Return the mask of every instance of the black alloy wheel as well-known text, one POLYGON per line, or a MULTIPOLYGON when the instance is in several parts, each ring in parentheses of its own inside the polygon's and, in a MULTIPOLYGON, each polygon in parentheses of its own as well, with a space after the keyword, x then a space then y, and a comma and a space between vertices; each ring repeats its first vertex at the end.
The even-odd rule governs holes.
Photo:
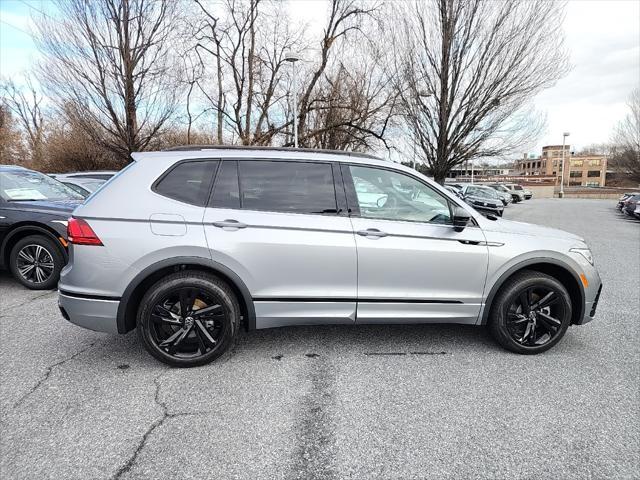
POLYGON ((64 264, 64 258, 59 249, 51 239, 40 235, 32 235, 19 240, 12 249, 10 255, 10 268, 15 278, 23 285, 31 289, 39 290, 56 288, 59 278, 60 272, 64 264))
POLYGON ((514 300, 509 308, 507 315, 507 327, 513 340, 522 345, 527 346, 543 345, 551 340, 559 333, 562 326, 562 320, 566 315, 564 306, 560 299, 560 295, 554 289, 544 286, 525 287, 514 300))
POLYGON ((172 366, 187 367, 206 364, 223 354, 229 347, 235 337, 239 316, 239 307, 232 292, 227 285, 214 277, 200 272, 182 272, 170 276, 154 285, 147 293, 142 301, 138 319, 138 333, 145 347, 153 356, 172 366))
POLYGON ((572 310, 570 297, 564 286, 554 278, 539 272, 525 271, 517 274, 506 282, 496 297, 492 310, 490 328, 495 338, 506 348, 517 353, 532 354, 543 352, 557 343, 565 333, 570 323, 572 310))

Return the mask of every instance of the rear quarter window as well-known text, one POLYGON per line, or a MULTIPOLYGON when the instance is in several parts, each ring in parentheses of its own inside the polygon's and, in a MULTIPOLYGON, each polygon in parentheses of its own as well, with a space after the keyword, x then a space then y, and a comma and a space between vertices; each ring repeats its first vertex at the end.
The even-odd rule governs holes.
POLYGON ((157 193, 163 196, 186 203, 197 206, 205 206, 207 202, 212 183, 213 178, 218 162, 214 160, 206 161, 187 161, 179 163, 168 171, 157 181, 152 189, 157 193))

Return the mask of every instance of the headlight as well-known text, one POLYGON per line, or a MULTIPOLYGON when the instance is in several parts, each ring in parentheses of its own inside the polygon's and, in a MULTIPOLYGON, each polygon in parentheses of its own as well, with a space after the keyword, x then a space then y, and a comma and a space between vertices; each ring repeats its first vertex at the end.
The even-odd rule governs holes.
POLYGON ((570 249, 571 252, 577 253, 581 255, 592 265, 594 265, 594 261, 593 256, 589 248, 586 247, 582 248, 575 247, 570 249))

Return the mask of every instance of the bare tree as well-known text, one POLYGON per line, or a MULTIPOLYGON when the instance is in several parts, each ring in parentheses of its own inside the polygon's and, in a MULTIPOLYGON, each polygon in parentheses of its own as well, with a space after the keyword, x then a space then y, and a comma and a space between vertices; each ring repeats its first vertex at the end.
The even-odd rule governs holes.
POLYGON ((46 60, 38 69, 40 80, 47 88, 52 99, 72 117, 77 125, 120 158, 121 164, 127 163, 131 152, 146 149, 171 118, 176 108, 178 67, 179 62, 175 62, 175 35, 177 24, 178 3, 171 0, 103 0, 99 2, 80 0, 55 0, 58 13, 55 18, 43 16, 37 20, 36 42, 46 60))
POLYGON ((640 88, 636 88, 630 95, 628 105, 630 110, 626 117, 618 124, 612 141, 613 145, 611 164, 618 171, 628 174, 631 179, 640 183, 640 88))
POLYGON ((43 102, 43 97, 38 93, 29 77, 27 77, 24 87, 17 86, 13 80, 4 81, 0 86, 0 92, 3 98, 4 108, 11 112, 15 117, 26 137, 29 156, 29 164, 38 165, 43 161, 44 154, 45 128, 42 108, 43 102))
POLYGON ((21 129, 19 128, 14 116, 4 100, 0 97, 0 164, 24 164, 28 158, 24 143, 21 129))
POLYGON ((195 50, 207 74, 198 83, 201 93, 215 112, 218 143, 236 140, 243 144, 269 145, 276 143, 293 146, 293 113, 290 101, 293 95, 299 96, 297 117, 299 128, 300 145, 314 147, 352 148, 367 149, 372 140, 383 141, 387 123, 393 109, 395 93, 390 90, 380 55, 371 50, 371 56, 363 59, 363 52, 369 41, 361 26, 379 10, 379 4, 355 0, 330 0, 327 22, 316 50, 301 29, 291 30, 282 4, 271 0, 226 0, 214 3, 203 0, 195 0, 201 15, 197 17, 195 50), (285 68, 285 58, 288 51, 305 51, 305 62, 298 63, 300 88, 296 93, 292 91, 290 68, 285 68), (361 58, 359 62, 344 63, 355 57, 361 58), (231 137, 223 138, 223 130, 230 132, 231 137), (318 51, 317 57, 308 53, 318 51))
POLYGON ((397 94, 390 86, 390 73, 375 37, 376 23, 381 12, 381 2, 363 2, 356 0, 331 0, 327 24, 320 42, 320 58, 307 74, 299 103, 298 124, 300 134, 299 145, 318 148, 369 150, 381 143, 388 147, 385 137, 395 109, 397 94))
POLYGON ((391 53, 401 75, 397 87, 400 95, 403 117, 421 156, 426 162, 436 180, 442 183, 451 168, 471 159, 504 155, 534 138, 540 122, 532 123, 526 109, 528 101, 542 90, 551 86, 568 71, 567 57, 563 48, 562 20, 563 5, 549 0, 502 0, 496 3, 479 0, 417 0, 412 2, 394 3, 395 17, 399 26, 395 31, 391 53))
POLYGON ((200 10, 195 36, 196 42, 195 51, 206 72, 213 66, 215 74, 209 76, 213 81, 198 83, 200 91, 215 112, 218 143, 224 143, 223 130, 225 125, 242 144, 270 144, 275 134, 283 129, 281 122, 271 118, 282 112, 280 102, 286 96, 282 89, 283 81, 281 70, 285 60, 285 52, 296 48, 299 43, 300 32, 290 32, 281 5, 276 2, 259 0, 225 0, 221 3, 211 3, 200 0, 195 0, 200 10))
POLYGON ((325 74, 306 110, 305 129, 301 131, 300 143, 310 147, 343 150, 367 151, 379 144, 387 146, 385 135, 394 114, 394 109, 397 96, 394 90, 388 87, 389 83, 385 72, 381 72, 374 63, 365 62, 359 68, 351 69, 341 63, 335 71, 325 74))

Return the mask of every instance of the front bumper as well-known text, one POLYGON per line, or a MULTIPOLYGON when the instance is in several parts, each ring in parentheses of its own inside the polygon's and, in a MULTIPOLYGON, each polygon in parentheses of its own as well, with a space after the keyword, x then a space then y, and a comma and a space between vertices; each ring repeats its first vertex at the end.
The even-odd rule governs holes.
POLYGON ((110 333, 118 333, 117 322, 117 313, 120 301, 116 299, 98 298, 75 294, 68 292, 59 291, 58 304, 61 313, 65 319, 81 327, 96 331, 110 333))
POLYGON ((594 319, 601 294, 603 285, 596 270, 595 275, 589 278, 589 288, 585 292, 585 306, 583 318, 575 322, 575 324, 582 325, 590 322, 594 319))

